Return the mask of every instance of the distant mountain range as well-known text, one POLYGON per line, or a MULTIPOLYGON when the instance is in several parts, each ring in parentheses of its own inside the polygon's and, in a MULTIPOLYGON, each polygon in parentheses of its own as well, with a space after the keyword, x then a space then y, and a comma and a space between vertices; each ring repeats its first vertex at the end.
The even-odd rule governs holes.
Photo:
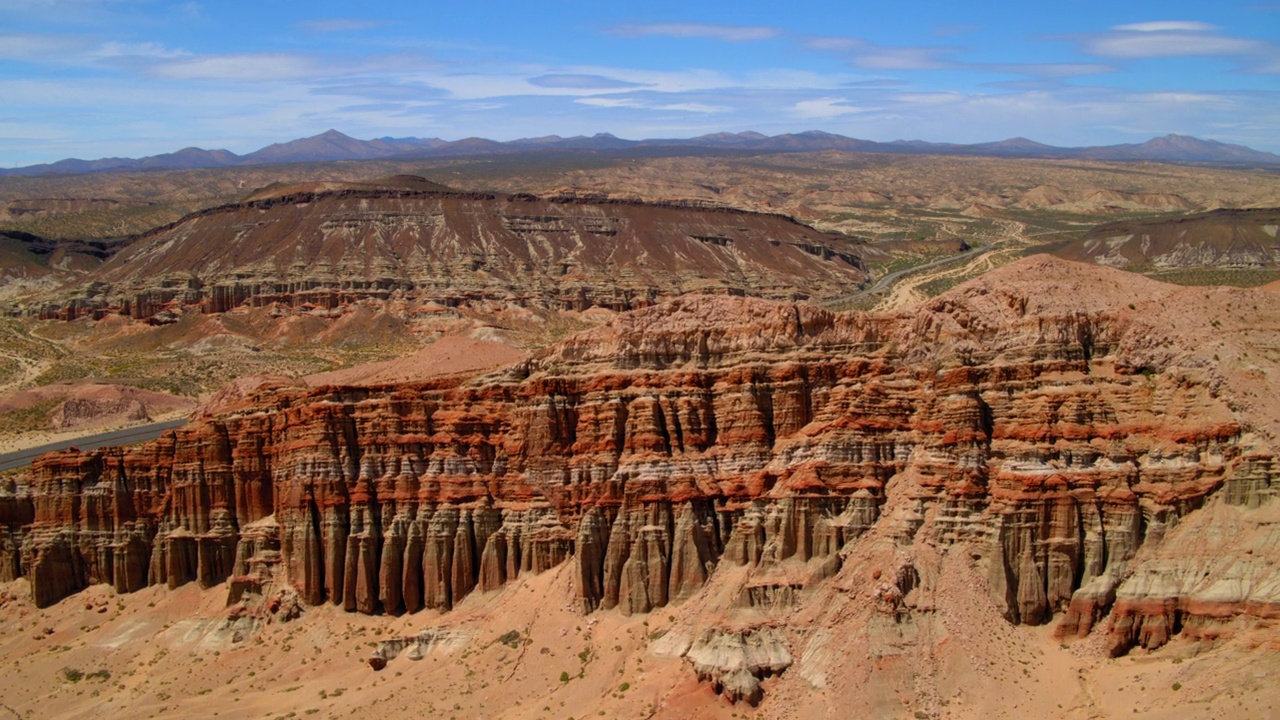
POLYGON ((333 129, 315 136, 271 145, 245 155, 191 147, 176 152, 140 158, 110 158, 94 160, 66 159, 52 163, 0 170, 0 175, 30 176, 155 169, 187 169, 304 162, 325 162, 347 160, 398 159, 505 154, 536 151, 657 151, 683 149, 712 151, 795 152, 833 150, 882 153, 967 155, 1012 158, 1050 158, 1244 166, 1280 166, 1280 155, 1254 150, 1244 146, 1171 134, 1142 143, 1070 148, 1050 146, 1022 138, 967 145, 918 141, 874 142, 818 131, 768 136, 756 132, 718 133, 687 139, 624 140, 607 133, 564 138, 556 135, 501 142, 474 137, 451 142, 435 138, 380 138, 366 141, 355 139, 333 129))

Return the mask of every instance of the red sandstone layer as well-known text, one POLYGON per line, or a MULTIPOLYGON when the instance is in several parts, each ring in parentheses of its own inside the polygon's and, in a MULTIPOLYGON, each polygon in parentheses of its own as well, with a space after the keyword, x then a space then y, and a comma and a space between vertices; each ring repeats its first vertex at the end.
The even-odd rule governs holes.
MULTIPOLYGON (((365 613, 448 609, 461 598, 570 561, 580 608, 643 612, 695 596, 721 563, 755 566, 814 561, 805 586, 835 574, 871 528, 907 548, 918 538, 975 553, 994 599, 1012 622, 1039 623, 1066 609, 1064 632, 1086 632, 1109 612, 1113 651, 1160 644, 1173 632, 1231 613, 1272 617, 1280 597, 1195 596, 1196 584, 1137 588, 1148 554, 1210 502, 1252 506, 1267 501, 1274 477, 1267 414, 1237 396, 1252 381, 1195 363, 1203 348, 1177 346, 1197 320, 1169 301, 1194 295, 1154 283, 1102 292, 1128 275, 1033 259, 902 315, 837 314, 802 305, 724 298, 689 298, 626 315, 483 380, 354 387, 271 386, 227 414, 202 419, 145 447, 47 455, 0 502, 0 573, 29 575, 37 604, 47 605, 91 583, 108 582, 124 593, 155 583, 289 583, 311 604, 330 602, 365 613), (1125 310, 1129 298, 1147 303, 1146 313, 1125 310), (1160 309, 1184 314, 1160 324, 1160 309)), ((796 587, 744 586, 741 602, 750 605, 790 598, 796 587)), ((1275 309, 1274 293, 1242 293, 1226 298, 1275 309)), ((913 570, 897 583, 899 598, 911 591, 913 570)))

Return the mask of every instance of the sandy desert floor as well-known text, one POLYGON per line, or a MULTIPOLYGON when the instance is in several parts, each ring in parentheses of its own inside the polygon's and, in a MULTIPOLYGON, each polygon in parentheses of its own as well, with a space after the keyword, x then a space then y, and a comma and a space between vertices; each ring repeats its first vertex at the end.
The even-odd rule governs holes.
MULTIPOLYGON (((765 682, 766 696, 759 708, 731 704, 697 681, 690 664, 667 653, 665 636, 687 632, 699 623, 697 601, 630 618, 612 610, 584 616, 573 607, 569 563, 495 593, 471 596, 450 613, 425 612, 403 617, 353 615, 331 606, 311 608, 293 622, 264 624, 257 630, 227 621, 226 588, 153 588, 119 597, 108 586, 96 586, 43 610, 31 606, 23 580, 0 587, 1 716, 8 711, 20 718, 256 718, 346 718, 360 711, 384 718, 762 718, 847 717, 847 707, 814 708, 819 692, 794 669, 765 682), (416 661, 402 654, 376 672, 367 661, 383 639, 416 634, 426 628, 448 628, 446 638, 416 661)), ((975 663, 943 672, 987 674, 974 688, 1007 687, 1007 693, 957 691, 932 718, 1036 717, 1091 718, 1273 718, 1280 711, 1280 651, 1274 631, 1254 631, 1217 646, 1177 641, 1154 653, 1139 652, 1117 660, 1102 658, 1087 639, 1068 646, 1053 639, 1051 628, 973 627, 984 640, 973 644, 975 663)), ((883 717, 921 717, 905 705, 883 717)), ((877 658, 867 657, 874 686, 877 658)), ((879 681, 892 684, 901 678, 887 672, 879 681)), ((886 692, 868 685, 867 693, 886 692)))

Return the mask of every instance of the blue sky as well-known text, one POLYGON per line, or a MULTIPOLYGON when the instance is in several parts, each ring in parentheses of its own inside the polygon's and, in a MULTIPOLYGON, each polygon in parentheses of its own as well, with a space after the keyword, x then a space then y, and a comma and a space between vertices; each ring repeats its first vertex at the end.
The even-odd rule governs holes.
POLYGON ((914 139, 969 143, 1023 136, 1060 146, 1136 142, 1173 132, 1280 151, 1280 2, 1178 2, 1062 0, 1056 3, 1016 2, 673 2, 346 2, 98 0, 0 0, 0 166, 17 166, 69 157, 143 156, 195 146, 241 152, 334 128, 356 137, 512 138, 609 132, 625 138, 687 137, 710 132, 754 130, 768 134, 816 129, 875 140, 914 139))

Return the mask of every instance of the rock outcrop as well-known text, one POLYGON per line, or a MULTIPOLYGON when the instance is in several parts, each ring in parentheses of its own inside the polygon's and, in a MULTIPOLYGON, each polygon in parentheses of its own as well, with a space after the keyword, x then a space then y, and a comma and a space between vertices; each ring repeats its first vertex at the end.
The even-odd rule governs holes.
POLYGON ((547 197, 455 192, 418 178, 397 177, 375 184, 316 183, 261 192, 243 202, 204 210, 130 240, 87 278, 73 298, 60 295, 37 308, 40 317, 63 319, 123 315, 157 324, 173 323, 184 313, 220 313, 240 308, 271 307, 280 312, 332 310, 365 300, 454 306, 488 303, 547 310, 633 309, 691 291, 791 300, 844 293, 866 280, 858 254, 862 242, 842 235, 822 232, 783 215, 749 212, 697 203, 644 203, 571 195, 547 197))
POLYGON ((708 630, 701 634, 683 656, 692 664, 700 680, 712 683, 715 690, 732 702, 744 701, 756 706, 763 697, 762 680, 785 671, 792 663, 792 656, 781 633, 775 628, 764 626, 744 631, 708 630))
POLYGON ((435 652, 448 654, 465 647, 473 639, 465 631, 449 628, 431 628, 412 636, 394 638, 377 643, 377 647, 370 656, 369 663, 376 670, 382 669, 387 662, 396 658, 403 654, 411 660, 421 660, 428 654, 435 652))
MULTIPOLYGON (((1121 273, 1035 258, 901 315, 838 314, 803 305, 695 296, 622 316, 609 325, 572 337, 501 373, 465 382, 455 378, 409 385, 312 388, 270 385, 235 411, 199 419, 145 446, 47 454, 0 499, 0 570, 29 576, 35 603, 46 606, 94 582, 128 592, 153 584, 216 583, 270 575, 288 581, 308 604, 332 603, 363 613, 450 609, 465 599, 569 561, 580 610, 642 613, 695 596, 720 565, 807 568, 796 580, 748 583, 736 597, 747 608, 784 605, 833 574, 871 528, 906 547, 925 530, 940 552, 960 546, 977 559, 996 603, 1010 622, 1041 623, 1066 610, 1070 632, 1085 632, 1110 612, 1118 649, 1158 645, 1172 633, 1225 613, 1280 614, 1278 588, 1254 585, 1236 605, 1215 604, 1219 591, 1161 570, 1149 581, 1150 555, 1224 499, 1242 507, 1267 505, 1277 481, 1265 414, 1234 402, 1234 379, 1176 360, 1177 321, 1163 327, 1099 296, 1121 273), (1055 294, 1071 299, 1065 308, 1042 299, 1055 294)), ((889 614, 917 583, 913 569, 883 579, 889 614)), ((1151 298, 1152 312, 1177 307, 1154 283, 1121 291, 1151 298)), ((748 700, 756 690, 732 667, 720 684, 748 700)), ((1274 295, 1254 290, 1247 301, 1275 304, 1274 295)))
POLYGON ((1280 262, 1280 240, 1276 237, 1280 224, 1280 209, 1222 209, 1179 217, 1106 223, 1098 226, 1081 239, 1071 243, 1058 252, 1062 257, 1112 266, 1152 271, 1208 267, 1212 268, 1271 267, 1280 262))

